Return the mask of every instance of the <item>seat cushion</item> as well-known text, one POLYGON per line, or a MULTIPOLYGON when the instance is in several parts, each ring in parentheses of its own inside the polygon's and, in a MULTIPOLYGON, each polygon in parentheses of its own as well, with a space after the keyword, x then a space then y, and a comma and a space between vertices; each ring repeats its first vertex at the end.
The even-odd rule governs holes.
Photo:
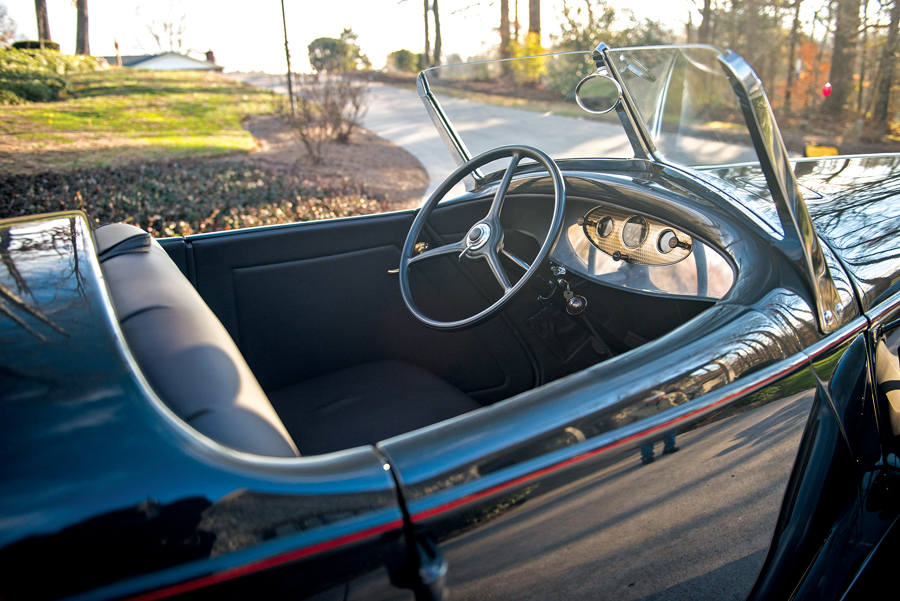
POLYGON ((226 446, 249 453, 272 456, 295 457, 298 453, 284 426, 228 333, 194 288, 155 239, 148 241, 144 249, 139 242, 147 234, 132 226, 116 225, 98 229, 95 235, 101 255, 101 267, 126 341, 143 374, 160 399, 182 419, 200 432, 226 446))
POLYGON ((302 454, 320 454, 370 444, 477 409, 480 404, 456 388, 426 370, 398 361, 378 361, 348 368, 270 392, 269 398, 302 454))

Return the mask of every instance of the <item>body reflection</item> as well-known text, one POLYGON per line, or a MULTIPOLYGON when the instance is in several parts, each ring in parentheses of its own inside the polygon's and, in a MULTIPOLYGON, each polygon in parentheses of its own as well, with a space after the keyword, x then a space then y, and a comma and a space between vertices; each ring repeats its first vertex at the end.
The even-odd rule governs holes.
MULTIPOLYGON (((662 437, 663 445, 662 455, 665 455, 674 453, 680 450, 680 447, 676 446, 676 439, 677 431, 673 431, 662 437)), ((640 448, 641 452, 641 462, 646 465, 655 461, 654 452, 654 445, 656 441, 652 441, 642 445, 640 448)))

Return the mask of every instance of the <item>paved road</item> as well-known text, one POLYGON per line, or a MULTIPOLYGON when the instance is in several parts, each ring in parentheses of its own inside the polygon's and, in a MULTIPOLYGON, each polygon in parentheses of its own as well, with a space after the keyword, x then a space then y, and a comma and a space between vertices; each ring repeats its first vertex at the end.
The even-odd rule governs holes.
MULTIPOLYGON (((584 119, 485 104, 456 98, 440 99, 443 108, 473 155, 502 145, 513 144, 534 146, 553 156, 631 158, 633 154, 621 127, 584 119)), ((457 166, 441 139, 416 92, 411 89, 372 83, 368 111, 363 120, 362 126, 407 150, 420 161, 427 172, 430 180, 426 198, 457 166)), ((682 139, 682 144, 705 162, 734 162, 748 159, 746 148, 698 138, 682 139)), ((228 73, 229 77, 260 87, 287 93, 281 76, 255 73, 228 73)))

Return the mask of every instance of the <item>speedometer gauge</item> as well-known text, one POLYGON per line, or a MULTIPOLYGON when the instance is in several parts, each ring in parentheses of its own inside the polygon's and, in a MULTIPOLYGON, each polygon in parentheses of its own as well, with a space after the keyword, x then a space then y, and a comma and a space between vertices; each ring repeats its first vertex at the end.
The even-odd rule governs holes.
POLYGON ((598 222, 596 228, 597 235, 602 238, 606 238, 612 233, 614 224, 612 219, 608 216, 603 216, 598 222))
POLYGON ((622 232, 622 240, 626 247, 631 248, 636 248, 644 242, 648 233, 649 227, 646 219, 640 216, 634 216, 627 221, 624 226, 622 232))

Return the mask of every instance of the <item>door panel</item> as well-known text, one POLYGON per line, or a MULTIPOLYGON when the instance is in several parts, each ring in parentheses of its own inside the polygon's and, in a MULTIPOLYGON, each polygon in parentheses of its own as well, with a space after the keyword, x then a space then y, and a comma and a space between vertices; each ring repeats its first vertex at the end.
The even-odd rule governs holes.
MULTIPOLYGON (((403 497, 417 535, 434 539, 448 564, 450 590, 456 599, 638 598, 746 599, 772 555, 773 534, 792 551, 802 552, 801 562, 779 559, 794 587, 815 558, 815 543, 827 538, 836 516, 860 510, 856 472, 833 406, 848 407, 822 395, 823 387, 834 392, 828 370, 839 371, 850 343, 824 342, 837 347, 815 373, 803 352, 771 363, 774 348, 750 342, 787 338, 757 313, 737 313, 719 305, 695 319, 693 336, 681 330, 677 354, 663 340, 505 403, 435 429, 380 443, 401 477, 403 497), (641 447, 653 442, 654 462, 643 464, 641 447), (688 342, 709 320, 711 335, 688 342), (679 451, 662 454, 671 435, 679 451), (823 485, 833 493, 823 502, 823 485)), ((865 363, 854 356, 846 369, 865 382, 865 363)), ((784 593, 787 580, 779 577, 767 591, 784 593)), ((840 338, 859 337, 862 319, 840 338)))
POLYGON ((787 386, 773 386, 716 414, 676 432, 677 453, 662 455, 665 430, 653 435, 655 462, 642 465, 640 445, 635 441, 563 469, 546 468, 546 473, 485 496, 456 509, 415 512, 416 502, 410 507, 421 532, 438 540, 449 565, 451 592, 456 599, 509 598, 530 599, 598 598, 623 599, 659 598, 742 599, 750 592, 764 562, 799 444, 816 398, 806 370, 793 375, 787 386))

